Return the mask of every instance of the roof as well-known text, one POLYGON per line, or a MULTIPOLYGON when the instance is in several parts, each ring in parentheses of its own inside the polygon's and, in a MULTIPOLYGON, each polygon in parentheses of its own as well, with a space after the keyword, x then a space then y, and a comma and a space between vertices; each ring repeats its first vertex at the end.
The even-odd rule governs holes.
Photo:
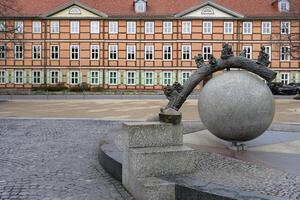
POLYGON ((290 16, 296 17, 300 16, 300 0, 290 0, 291 4, 291 11, 286 13, 280 13, 276 5, 272 4, 273 0, 210 0, 212 1, 204 0, 147 0, 147 12, 142 14, 135 13, 133 5, 134 0, 57 0, 15 0, 15 11, 6 12, 3 16, 10 17, 36 17, 43 16, 47 13, 51 13, 64 5, 68 5, 73 2, 77 2, 88 7, 92 8, 98 12, 103 13, 109 17, 134 17, 138 16, 147 17, 163 17, 161 16, 175 17, 178 13, 182 13, 207 2, 212 2, 233 12, 238 13, 248 18, 255 17, 283 17, 290 16))

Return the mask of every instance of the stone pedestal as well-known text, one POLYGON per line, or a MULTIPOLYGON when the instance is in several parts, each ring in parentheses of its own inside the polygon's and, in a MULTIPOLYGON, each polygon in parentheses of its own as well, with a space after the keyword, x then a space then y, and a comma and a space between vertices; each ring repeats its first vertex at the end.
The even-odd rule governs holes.
POLYGON ((128 134, 126 137, 125 143, 126 149, 123 154, 122 182, 126 189, 138 200, 175 200, 175 184, 159 179, 160 176, 167 176, 191 173, 195 171, 197 163, 197 152, 188 147, 183 146, 183 130, 181 125, 175 125, 158 122, 145 122, 141 123, 126 123, 123 125, 128 134))

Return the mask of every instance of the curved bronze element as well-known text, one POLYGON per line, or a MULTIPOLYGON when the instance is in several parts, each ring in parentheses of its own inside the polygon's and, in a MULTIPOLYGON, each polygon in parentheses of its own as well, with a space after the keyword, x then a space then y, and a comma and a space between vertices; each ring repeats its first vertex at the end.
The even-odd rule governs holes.
POLYGON ((277 73, 268 68, 269 63, 269 56, 264 50, 266 48, 262 47, 257 61, 255 61, 245 58, 246 54, 245 50, 238 56, 234 56, 230 45, 226 44, 223 47, 221 58, 217 60, 212 56, 209 61, 209 64, 205 64, 202 55, 195 56, 195 61, 197 65, 197 71, 191 75, 191 76, 182 86, 177 82, 172 86, 167 86, 164 88, 164 92, 169 101, 168 105, 163 109, 160 110, 163 112, 167 109, 173 109, 178 111, 191 93, 197 85, 207 77, 211 75, 215 72, 220 71, 225 69, 229 70, 230 68, 243 69, 256 74, 264 79, 269 82, 276 78, 277 73))

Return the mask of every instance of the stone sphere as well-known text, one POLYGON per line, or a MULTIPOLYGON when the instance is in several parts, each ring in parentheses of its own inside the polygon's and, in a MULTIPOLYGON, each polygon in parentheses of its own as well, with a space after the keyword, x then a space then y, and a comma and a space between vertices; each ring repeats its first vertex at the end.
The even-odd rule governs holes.
POLYGON ((209 131, 217 137, 224 140, 232 142, 242 142, 251 140, 263 134, 271 124, 275 113, 275 105, 272 93, 267 85, 259 78, 254 74, 244 71, 232 71, 224 73, 210 80, 204 87, 200 93, 198 105, 198 109, 201 120, 209 131))

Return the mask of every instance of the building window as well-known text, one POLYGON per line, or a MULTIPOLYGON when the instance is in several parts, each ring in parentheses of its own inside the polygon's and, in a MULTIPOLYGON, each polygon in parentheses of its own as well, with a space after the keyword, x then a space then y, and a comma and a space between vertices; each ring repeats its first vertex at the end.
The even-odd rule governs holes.
POLYGON ((73 7, 69 10, 69 14, 81 14, 81 10, 77 7, 73 7))
POLYGON ((51 59, 54 60, 58 60, 59 58, 59 45, 51 45, 51 59))
POLYGON ((145 72, 145 85, 150 86, 154 85, 154 73, 152 72, 145 72))
POLYGON ((109 84, 112 85, 117 85, 117 82, 118 78, 117 80, 118 72, 114 71, 110 71, 109 74, 109 84))
POLYGON ((204 21, 203 24, 203 34, 212 34, 212 22, 210 21, 204 21))
POLYGON ((136 56, 135 58, 136 50, 136 46, 134 45, 127 45, 127 60, 135 60, 136 56))
POLYGON ((21 45, 16 45, 15 48, 15 59, 20 59, 18 60, 23 59, 23 46, 21 45))
POLYGON ((32 84, 41 84, 41 71, 32 71, 32 84))
POLYGON ((0 84, 5 84, 6 82, 6 71, 5 70, 1 70, 0 73, 0 84))
POLYGON ((171 85, 172 83, 172 72, 163 72, 163 85, 171 85))
POLYGON ((16 70, 14 76, 15 74, 14 78, 15 77, 14 83, 17 84, 23 84, 24 82, 24 74, 23 70, 16 70))
POLYGON ((100 78, 99 75, 100 75, 99 71, 91 71, 91 84, 94 85, 98 85, 99 83, 100 78))
POLYGON ((93 60, 99 60, 99 45, 91 45, 90 55, 90 59, 93 60))
POLYGON ((136 34, 136 22, 134 21, 131 21, 127 22, 127 34, 136 34))
POLYGON ((154 22, 145 22, 145 34, 154 34, 154 22))
POLYGON ((80 27, 80 22, 78 21, 72 21, 70 22, 71 32, 70 30, 71 34, 77 34, 81 31, 79 31, 80 27))
POLYGON ((59 82, 59 71, 50 71, 50 77, 49 75, 50 80, 50 84, 58 84, 59 82))
POLYGON ((109 24, 109 34, 117 34, 118 32, 118 22, 116 21, 110 21, 109 24))
POLYGON ((233 22, 224 22, 224 34, 233 34, 233 22))
POLYGON ((0 60, 7 58, 6 57, 6 49, 4 45, 0 45, 0 60))
POLYGON ((33 45, 32 48, 32 54, 33 60, 40 60, 41 58, 41 45, 33 45))
POLYGON ((146 45, 145 48, 145 60, 154 60, 154 46, 152 45, 146 45))
POLYGON ((243 46, 243 50, 244 50, 246 54, 246 58, 251 59, 252 59, 252 47, 250 46, 243 46))
POLYGON ((183 21, 182 24, 182 33, 185 34, 191 34, 191 21, 183 21))
POLYGON ((59 25, 59 21, 51 21, 51 33, 59 33, 60 26, 59 25))
POLYGON ((32 32, 35 33, 41 33, 41 22, 39 21, 33 21, 33 28, 32 32))
POLYGON ((182 84, 183 84, 188 80, 191 75, 191 72, 182 72, 182 84))
POLYGON ((23 33, 24 25, 23 26, 23 21, 15 21, 15 33, 23 33))
POLYGON ((140 1, 135 1, 135 12, 138 13, 142 13, 146 12, 146 1, 142 1, 144 0, 140 1))
POLYGON ((79 76, 80 72, 78 71, 71 71, 70 74, 70 83, 71 85, 75 85, 79 84, 79 79, 80 77, 79 76))
POLYGON ((281 80, 281 84, 282 83, 286 85, 289 84, 289 74, 287 73, 281 73, 281 78, 280 76, 281 80))
POLYGON ((163 34, 172 34, 173 30, 172 23, 172 21, 166 21, 164 22, 163 23, 163 34))
POLYGON ((271 22, 262 22, 262 34, 271 34, 272 24, 271 22))
POLYGON ((135 81, 135 74, 136 76, 135 72, 131 71, 128 71, 127 74, 127 85, 135 85, 136 84, 135 81))
POLYGON ((252 22, 243 22, 243 34, 252 34, 252 22))
POLYGON ((164 55, 163 56, 163 60, 172 60, 172 46, 170 45, 166 45, 164 46, 163 47, 163 51, 164 55))
POLYGON ((284 12, 289 11, 289 2, 285 0, 281 0, 278 2, 279 10, 280 12, 284 12))
POLYGON ((264 46, 265 48, 265 54, 266 52, 269 56, 269 61, 271 61, 272 57, 272 55, 271 46, 264 46))
POLYGON ((189 45, 183 45, 182 48, 182 60, 191 60, 191 46, 189 45))
POLYGON ((71 45, 70 48, 70 59, 73 60, 79 60, 79 55, 80 57, 79 52, 79 45, 71 45))
POLYGON ((5 21, 0 21, 0 32, 5 32, 6 30, 5 21))
POLYGON ((116 45, 109 45, 109 60, 117 60, 118 58, 118 46, 116 45))
POLYGON ((290 22, 281 22, 281 34, 290 34, 290 22))
POLYGON ((203 55, 204 61, 208 61, 211 57, 212 53, 212 46, 203 46, 203 55))
POLYGON ((93 34, 99 34, 100 33, 99 22, 100 21, 91 21, 90 27, 92 35, 93 34))
POLYGON ((280 59, 282 61, 290 61, 290 47, 288 46, 283 46, 281 47, 280 56, 281 54, 280 59))

